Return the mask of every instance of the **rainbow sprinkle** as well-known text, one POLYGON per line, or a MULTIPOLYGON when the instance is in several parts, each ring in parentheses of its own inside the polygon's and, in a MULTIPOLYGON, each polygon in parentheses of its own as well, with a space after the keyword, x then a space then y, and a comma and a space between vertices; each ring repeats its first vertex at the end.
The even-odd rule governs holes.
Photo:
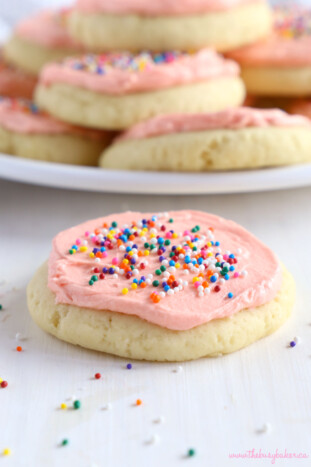
POLYGON ((306 9, 301 6, 297 5, 296 6, 294 2, 290 2, 289 4, 281 6, 277 6, 274 8, 275 20, 274 28, 277 34, 281 37, 290 39, 293 38, 297 38, 306 37, 311 35, 311 9, 306 9))
MULTIPOLYGON (((116 222, 106 223, 92 232, 86 231, 82 237, 77 239, 68 251, 69 255, 81 254, 87 256, 94 264, 90 271, 90 275, 85 277, 85 284, 95 288, 100 281, 105 280, 121 279, 120 296, 126 296, 132 293, 137 293, 140 289, 149 288, 151 301, 156 304, 166 297, 176 294, 187 288, 192 289, 196 297, 201 298, 206 297, 212 292, 221 292, 224 284, 233 279, 247 277, 247 271, 236 272, 238 261, 237 255, 229 251, 221 252, 220 242, 215 240, 212 226, 203 234, 199 225, 194 226, 181 232, 173 230, 173 220, 162 214, 121 227, 116 222), (150 255, 158 257, 158 265, 152 273, 144 274, 150 255), (105 264, 109 250, 113 257, 105 264), (177 277, 188 275, 187 280, 177 277)), ((234 294, 228 290, 224 295, 224 300, 234 300, 234 294)), ((242 253, 240 249, 236 253, 242 253)))
POLYGON ((136 55, 128 52, 120 53, 108 53, 97 55, 90 54, 75 58, 67 58, 61 63, 76 70, 86 71, 93 74, 105 75, 114 70, 120 70, 132 73, 136 73, 151 69, 155 66, 160 65, 169 64, 185 56, 189 55, 189 53, 174 51, 159 53, 155 53, 144 51, 136 55))
POLYGON ((8 110, 14 110, 25 113, 34 115, 43 114, 33 102, 26 99, 18 98, 9 98, 0 96, 0 102, 5 103, 7 106, 8 110))

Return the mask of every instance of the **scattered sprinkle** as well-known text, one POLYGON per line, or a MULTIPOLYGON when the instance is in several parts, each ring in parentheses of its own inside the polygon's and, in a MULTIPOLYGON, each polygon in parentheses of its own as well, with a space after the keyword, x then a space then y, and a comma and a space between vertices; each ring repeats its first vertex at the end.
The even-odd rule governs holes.
POLYGON ((292 348, 296 346, 296 342, 295 341, 291 341, 289 345, 291 346, 289 347, 293 347, 292 348))
POLYGON ((112 409, 112 404, 111 403, 107 403, 103 408, 103 410, 107 410, 108 411, 112 409))
POLYGON ((130 363, 129 362, 126 366, 126 367, 128 370, 132 369, 132 364, 130 363))
POLYGON ((5 448, 2 453, 3 453, 4 456, 8 456, 11 455, 11 449, 7 448, 5 448))
POLYGON ((67 404, 66 403, 62 403, 60 407, 62 410, 66 410, 67 408, 67 404))
POLYGON ((188 450, 188 457, 193 457, 197 454, 196 453, 195 449, 191 448, 188 450))
POLYGON ((179 373, 183 371, 183 370, 182 366, 178 366, 178 367, 173 369, 172 371, 175 373, 179 373))
POLYGON ((95 379, 100 379, 101 378, 101 374, 99 373, 97 373, 94 375, 95 379))
POLYGON ((158 424, 162 424, 165 423, 166 420, 164 416, 160 416, 154 420, 154 423, 158 424))
POLYGON ((23 350, 21 346, 17 346, 16 349, 17 352, 22 352, 22 350, 23 350))
POLYGON ((79 400, 75 400, 73 404, 74 409, 76 409, 76 410, 81 408, 81 402, 79 400))
POLYGON ((160 441, 160 436, 158 434, 154 434, 154 436, 153 434, 148 442, 148 444, 153 445, 155 445, 159 443, 160 441))
POLYGON ((1 384, 1 388, 6 388, 8 386, 8 382, 6 381, 2 381, 1 384))
POLYGON ((64 439, 61 444, 63 446, 67 446, 69 444, 69 440, 68 439, 64 439))
POLYGON ((136 402, 136 406, 138 406, 142 405, 142 400, 141 399, 137 399, 136 402))
POLYGON ((296 336, 296 338, 295 336, 293 340, 297 345, 301 343, 301 338, 299 336, 296 336))

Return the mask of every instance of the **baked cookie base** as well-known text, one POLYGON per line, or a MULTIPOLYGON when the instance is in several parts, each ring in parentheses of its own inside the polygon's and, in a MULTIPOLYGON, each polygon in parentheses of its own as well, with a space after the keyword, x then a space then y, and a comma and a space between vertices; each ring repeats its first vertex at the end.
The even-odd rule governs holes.
POLYGON ((128 140, 117 142, 108 148, 102 155, 99 162, 100 166, 106 169, 119 169, 157 171, 186 171, 199 172, 221 170, 235 170, 295 164, 307 162, 311 162, 311 128, 282 128, 270 127, 268 128, 248 128, 233 130, 217 130, 183 133, 166 135, 139 140, 128 140))
POLYGON ((85 14, 75 11, 68 17, 68 27, 72 36, 87 47, 100 52, 104 51, 127 50, 133 51, 146 50, 158 51, 171 50, 198 50, 205 47, 212 47, 221 52, 232 50, 241 46, 258 40, 268 35, 271 29, 271 12, 265 2, 256 2, 220 12, 193 15, 151 17, 134 15, 115 15, 99 13, 95 14, 85 14))
POLYGON ((117 96, 96 93, 90 90, 64 84, 54 84, 50 86, 39 85, 36 91, 35 100, 39 107, 47 111, 54 116, 67 122, 93 128, 117 130, 125 129, 139 122, 160 114, 171 113, 194 113, 219 111, 231 107, 239 106, 245 99, 245 88, 241 79, 237 77, 227 77, 214 79, 203 82, 147 92, 117 96))
POLYGON ((19 68, 24 71, 33 75, 38 75, 46 63, 58 61, 68 56, 77 55, 77 50, 68 48, 49 48, 24 40, 18 36, 13 36, 3 47, 3 54, 7 62, 19 68))
POLYGON ((60 163, 94 166, 98 164, 98 160, 101 153, 108 143, 110 139, 107 135, 107 141, 102 141, 93 140, 74 135, 63 134, 51 135, 42 135, 22 134, 9 131, 0 126, 0 152, 1 152, 24 158, 60 163))
POLYGON ((137 317, 114 312, 94 310, 68 305, 56 304, 54 295, 47 286, 48 274, 48 267, 46 262, 38 270, 29 284, 27 290, 28 307, 32 317, 39 327, 58 338, 67 342, 94 350, 132 359, 158 361, 184 361, 196 359, 203 357, 213 357, 234 352, 274 332, 284 323, 291 313, 295 298, 295 283, 289 272, 284 267, 282 287, 274 300, 262 306, 241 311, 229 318, 215 320, 186 331, 172 331, 147 322, 137 317))
POLYGON ((305 67, 288 68, 278 67, 252 67, 242 66, 242 77, 245 83, 248 92, 251 94, 263 96, 277 96, 294 97, 311 96, 311 66, 305 67))

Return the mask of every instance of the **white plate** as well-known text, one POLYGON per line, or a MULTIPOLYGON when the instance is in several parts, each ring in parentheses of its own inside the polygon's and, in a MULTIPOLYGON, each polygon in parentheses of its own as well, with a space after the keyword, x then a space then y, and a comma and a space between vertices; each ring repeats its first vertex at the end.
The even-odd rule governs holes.
POLYGON ((21 159, 6 155, 0 153, 0 178, 38 185, 61 188, 105 192, 153 194, 209 194, 253 192, 299 187, 311 185, 311 164, 288 167, 233 172, 203 173, 179 173, 157 172, 118 171, 34 161, 21 159))

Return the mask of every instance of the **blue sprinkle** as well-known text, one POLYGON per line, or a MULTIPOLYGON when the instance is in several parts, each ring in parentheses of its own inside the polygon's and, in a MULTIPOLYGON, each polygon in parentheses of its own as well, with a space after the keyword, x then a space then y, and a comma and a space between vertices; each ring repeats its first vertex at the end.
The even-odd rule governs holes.
POLYGON ((234 293, 230 292, 229 291, 228 296, 229 299, 233 298, 233 294, 234 293))
POLYGON ((227 274, 224 276, 225 280, 229 280, 230 278, 229 274, 227 274))
POLYGON ((213 283, 217 281, 217 278, 214 274, 212 277, 211 275, 210 281, 213 283))

